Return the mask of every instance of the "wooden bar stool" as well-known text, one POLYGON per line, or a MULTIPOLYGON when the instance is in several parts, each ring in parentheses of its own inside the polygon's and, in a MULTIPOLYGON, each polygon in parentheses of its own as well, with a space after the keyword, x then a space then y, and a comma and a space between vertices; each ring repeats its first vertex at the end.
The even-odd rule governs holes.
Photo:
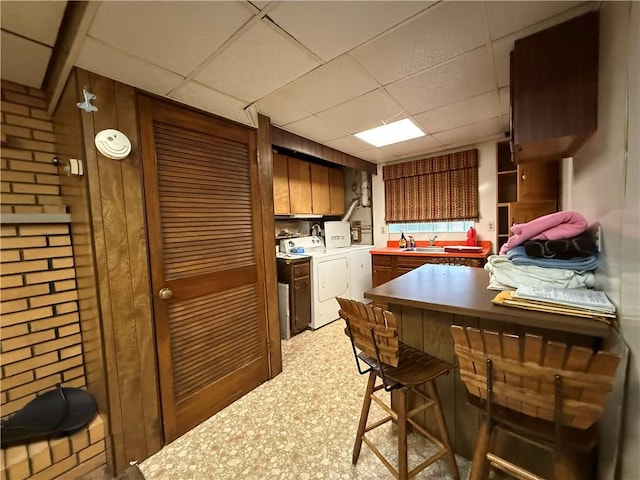
POLYGON ((358 371, 362 374, 369 373, 369 377, 353 451, 352 463, 357 464, 363 440, 395 477, 403 480, 411 478, 441 458, 446 457, 454 479, 459 480, 459 473, 449 438, 435 383, 435 378, 448 373, 455 366, 400 342, 398 338, 397 321, 391 312, 349 299, 337 298, 341 308, 339 314, 347 322, 345 331, 351 340, 358 371), (398 468, 397 471, 365 434, 390 421, 397 423, 398 445, 398 468), (425 461, 409 471, 407 453, 407 434, 408 424, 440 448, 437 452, 425 461), (433 408, 440 440, 411 418, 429 408, 433 408), (370 425, 367 423, 372 399, 389 415, 385 418, 370 425), (407 394, 411 390, 426 401, 408 412, 407 394), (382 389, 394 393, 393 407, 373 393, 382 389), (422 385, 426 387, 427 395, 416 388, 422 385), (383 382, 376 386, 378 377, 383 382))
POLYGON ((495 451, 496 435, 499 430, 550 451, 553 464, 553 478, 557 480, 588 479, 589 462, 581 461, 579 455, 584 455, 594 449, 598 439, 596 424, 602 413, 606 396, 612 388, 613 377, 620 361, 620 356, 579 346, 568 346, 562 342, 546 341, 541 336, 528 334, 521 336, 453 325, 451 329, 455 345, 455 353, 459 361, 461 379, 466 385, 469 402, 484 413, 484 421, 479 430, 469 480, 487 479, 493 467, 519 479, 538 480, 542 477, 498 455, 495 451))

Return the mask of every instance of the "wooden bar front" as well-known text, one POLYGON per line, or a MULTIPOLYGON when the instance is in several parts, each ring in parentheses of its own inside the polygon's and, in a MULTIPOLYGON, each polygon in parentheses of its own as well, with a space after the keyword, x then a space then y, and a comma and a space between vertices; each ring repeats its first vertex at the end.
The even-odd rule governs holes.
MULTIPOLYGON (((402 341, 444 360, 456 363, 453 340, 450 331, 450 325, 471 326, 522 335, 526 333, 540 334, 547 339, 597 349, 604 348, 618 332, 605 323, 594 320, 555 314, 550 314, 494 305, 491 301, 498 292, 487 289, 489 274, 483 269, 461 266, 425 265, 364 293, 366 297, 376 303, 387 305, 399 320, 399 333, 402 341)), ((467 403, 465 387, 456 368, 453 375, 439 378, 437 384, 454 450, 468 459, 472 459, 480 417, 479 412, 467 403)), ((545 452, 534 451, 532 446, 508 437, 508 441, 497 447, 523 466, 539 470, 541 464, 549 463, 545 452)), ((430 419, 425 418, 425 424, 430 425, 430 419)))

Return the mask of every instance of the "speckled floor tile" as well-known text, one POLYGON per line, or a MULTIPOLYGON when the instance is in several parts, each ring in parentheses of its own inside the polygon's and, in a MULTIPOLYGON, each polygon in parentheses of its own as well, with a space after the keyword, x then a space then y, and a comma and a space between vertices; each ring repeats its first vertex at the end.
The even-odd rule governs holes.
MULTIPOLYGON (((351 464, 352 449, 367 378, 357 373, 350 344, 343 332, 344 323, 337 321, 315 331, 306 331, 282 343, 283 372, 274 379, 263 384, 173 442, 139 465, 146 480, 200 480, 329 479, 378 480, 392 478, 390 473, 364 443, 357 466, 351 464)), ((428 457, 433 448, 422 437, 411 434, 409 438, 409 468, 415 466, 428 457)), ((370 436, 380 449, 394 461, 396 438, 389 425, 372 431, 370 436)), ((416 479, 452 479, 445 462, 441 460, 419 474, 416 479)), ((458 456, 457 461, 462 479, 468 478, 469 462, 458 456)), ((372 415, 382 416, 383 412, 372 405, 372 415)))

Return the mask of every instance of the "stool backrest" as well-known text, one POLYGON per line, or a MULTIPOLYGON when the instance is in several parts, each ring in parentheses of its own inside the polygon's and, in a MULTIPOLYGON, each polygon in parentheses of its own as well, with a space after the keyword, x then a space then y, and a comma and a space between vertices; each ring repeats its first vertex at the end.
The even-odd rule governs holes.
POLYGON ((339 315, 347 322, 347 333, 356 347, 369 356, 393 367, 397 367, 399 358, 399 346, 397 326, 397 321, 393 313, 358 301, 342 298, 336 298, 340 305, 339 315))
POLYGON ((541 336, 528 334, 522 336, 453 325, 451 330, 460 367, 460 376, 470 394, 487 400, 487 358, 492 360, 492 402, 535 418, 554 421, 554 383, 557 374, 562 378, 562 423, 573 428, 586 429, 600 419, 607 394, 612 388, 613 378, 621 357, 602 351, 595 351, 581 346, 568 346, 564 343, 544 340, 541 336))

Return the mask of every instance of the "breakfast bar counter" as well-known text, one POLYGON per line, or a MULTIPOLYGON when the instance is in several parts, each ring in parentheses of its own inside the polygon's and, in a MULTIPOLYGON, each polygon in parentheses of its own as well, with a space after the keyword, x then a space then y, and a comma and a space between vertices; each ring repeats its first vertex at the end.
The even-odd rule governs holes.
POLYGON ((609 337, 611 326, 602 322, 564 315, 530 311, 496 305, 491 302, 498 292, 486 288, 489 282, 489 273, 484 269, 460 266, 438 265, 427 264, 381 285, 365 293, 365 297, 379 304, 391 304, 441 312, 455 315, 472 316, 503 323, 503 327, 518 325, 562 332, 572 332, 593 337, 609 337))
MULTIPOLYGON (((427 264, 368 291, 364 296, 377 304, 385 305, 398 319, 400 340, 410 345, 451 363, 456 363, 453 340, 450 331, 451 325, 469 326, 520 335, 527 333, 539 335, 548 340, 583 346, 593 349, 601 349, 620 340, 617 333, 610 325, 596 320, 520 309, 492 304, 492 300, 498 292, 487 289, 490 274, 483 269, 471 267, 427 264)), ((466 458, 472 458, 480 419, 478 411, 467 404, 465 388, 456 369, 453 374, 439 378, 437 384, 454 450, 466 458)), ((512 452, 523 465, 535 465, 546 461, 545 453, 533 452, 531 447, 516 439, 510 439, 509 443, 500 447, 512 452)), ((426 426, 431 422, 424 419, 426 426)))

